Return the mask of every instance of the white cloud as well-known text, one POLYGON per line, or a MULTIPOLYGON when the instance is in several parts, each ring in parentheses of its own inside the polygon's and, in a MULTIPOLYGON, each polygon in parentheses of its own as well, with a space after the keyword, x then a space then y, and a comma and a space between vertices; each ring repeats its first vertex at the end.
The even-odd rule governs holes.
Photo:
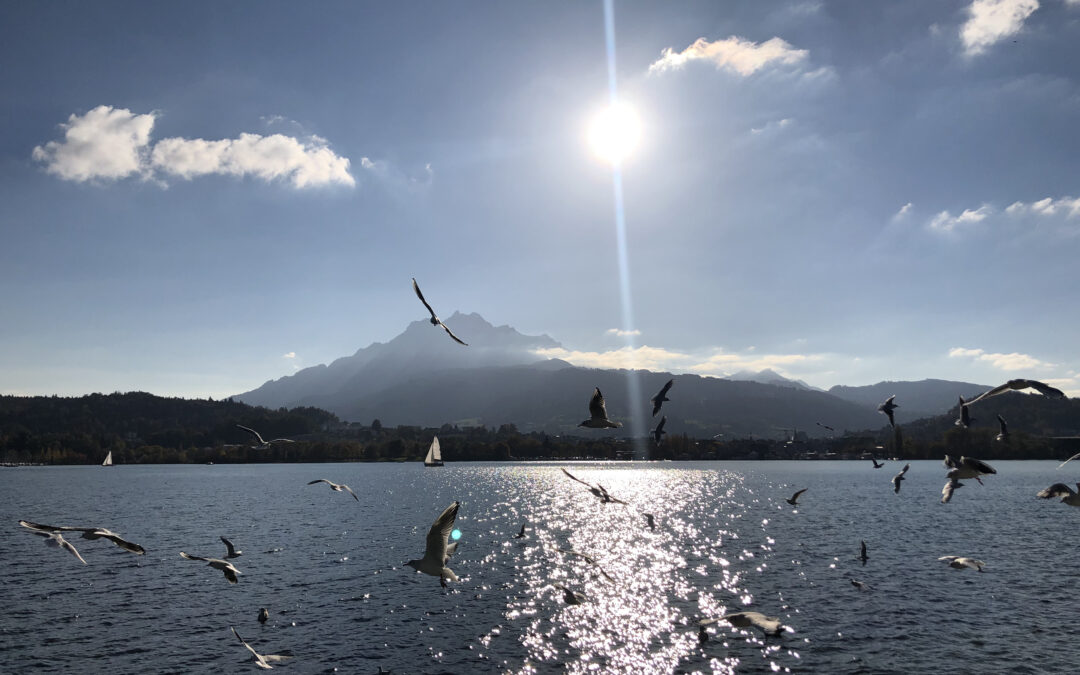
POLYGON ((954 217, 950 212, 946 210, 939 213, 929 221, 928 226, 931 230, 950 232, 960 226, 981 222, 992 213, 991 207, 985 204, 974 210, 968 208, 959 215, 954 217))
POLYGON ((101 105, 80 116, 72 113, 67 123, 60 125, 64 132, 64 141, 52 141, 33 149, 32 155, 35 160, 45 163, 47 171, 65 180, 81 182, 96 179, 114 180, 145 171, 145 162, 150 134, 155 121, 155 113, 137 115, 128 110, 101 105))
POLYGON ((751 128, 751 134, 753 135, 770 134, 777 133, 781 130, 791 125, 793 121, 791 118, 784 118, 779 120, 769 121, 761 127, 751 128))
POLYGON ((295 359, 297 354, 293 351, 283 354, 283 358, 290 359, 295 359))
POLYGON ((910 212, 913 207, 913 203, 909 202, 902 206, 899 210, 892 218, 892 222, 897 222, 905 218, 910 212))
POLYGON ((963 43, 966 55, 971 56, 981 54, 992 44, 1016 34, 1022 29, 1024 21, 1040 6, 1038 0, 974 0, 968 9, 969 18, 960 29, 960 38, 963 43))
POLYGON ((743 370, 757 371, 768 368, 787 376, 783 367, 822 360, 822 355, 784 354, 756 354, 748 355, 729 353, 717 348, 703 353, 687 353, 644 345, 636 348, 625 347, 602 352, 569 350, 562 348, 547 348, 535 350, 538 355, 547 358, 559 358, 579 367, 638 369, 716 376, 724 376, 743 370))
POLYGON ((1055 199, 1048 197, 1038 201, 1029 203, 1017 201, 1005 209, 1007 214, 1013 216, 1032 214, 1047 217, 1062 214, 1069 218, 1080 216, 1080 198, 1066 197, 1055 199))
POLYGON ((660 59, 650 65, 648 73, 661 73, 668 70, 680 69, 687 63, 691 61, 703 60, 711 62, 718 69, 725 69, 746 77, 772 63, 791 65, 804 61, 808 54, 806 50, 795 49, 783 39, 776 37, 759 44, 736 36, 711 42, 704 38, 700 38, 681 52, 676 53, 670 47, 663 50, 660 59))
POLYGON ((948 356, 954 358, 970 358, 987 363, 1000 370, 1010 371, 1030 370, 1051 367, 1052 365, 1029 355, 1015 352, 1011 353, 987 353, 982 349, 954 348, 949 350, 948 356))
POLYGON ((155 178, 155 174, 174 175, 186 179, 207 175, 253 176, 267 181, 286 180, 298 188, 335 184, 354 185, 355 181, 349 172, 349 160, 334 153, 324 139, 314 135, 302 140, 281 134, 265 135, 243 133, 236 139, 212 140, 176 138, 163 139, 151 147, 150 137, 156 118, 156 113, 137 115, 126 109, 99 106, 82 116, 73 114, 62 127, 66 133, 63 141, 53 141, 34 148, 33 159, 45 163, 47 171, 67 180, 82 182, 97 179, 118 179, 134 175, 147 179, 155 178))
POLYGON ((641 335, 641 331, 636 329, 632 330, 624 330, 616 328, 611 328, 604 332, 609 335, 614 335, 623 337, 630 336, 637 336, 641 335))

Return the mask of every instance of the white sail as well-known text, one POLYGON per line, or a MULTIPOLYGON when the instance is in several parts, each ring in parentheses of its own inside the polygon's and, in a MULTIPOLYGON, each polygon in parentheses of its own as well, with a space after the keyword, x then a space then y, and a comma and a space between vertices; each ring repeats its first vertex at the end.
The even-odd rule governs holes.
POLYGON ((440 445, 437 437, 434 437, 431 445, 425 458, 424 463, 427 466, 438 466, 442 464, 440 445))
POLYGON ((102 466, 111 466, 113 465, 112 454, 110 450, 102 463, 102 466))

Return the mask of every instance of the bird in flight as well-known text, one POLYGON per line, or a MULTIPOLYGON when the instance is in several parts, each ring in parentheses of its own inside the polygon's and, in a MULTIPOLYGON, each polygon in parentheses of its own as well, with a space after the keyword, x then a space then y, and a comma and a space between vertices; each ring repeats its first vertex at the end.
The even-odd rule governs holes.
POLYGON ((180 553, 181 557, 191 560, 203 561, 207 562, 209 566, 222 571, 230 584, 235 584, 239 582, 237 576, 242 574, 233 564, 225 560, 191 555, 181 551, 180 553))
POLYGON ((670 379, 662 388, 651 400, 653 404, 652 416, 655 416, 661 409, 663 402, 671 400, 666 397, 666 394, 673 384, 674 380, 670 379))
POLYGON ((310 485, 322 482, 327 483, 333 491, 346 491, 353 496, 355 500, 359 501, 358 497, 350 487, 344 484, 337 484, 325 479, 317 479, 306 483, 310 485))
POLYGON ((1064 392, 1051 386, 1039 381, 1026 379, 1012 379, 1003 384, 993 388, 968 401, 967 405, 973 404, 984 399, 999 395, 1007 392, 1011 390, 1019 390, 1029 388, 1033 388, 1041 394, 1049 398, 1065 398, 1064 392))
POLYGON ((656 444, 658 447, 661 443, 663 437, 667 432, 663 430, 666 423, 666 415, 662 417, 657 426, 652 432, 656 444))
POLYGON ((589 403, 590 418, 583 421, 578 425, 590 428, 618 428, 622 426, 622 422, 615 422, 608 419, 606 409, 606 405, 603 397, 598 387, 594 391, 589 403))
MULTIPOLYGON (((34 523, 20 519, 19 524, 30 529, 43 532, 57 533, 62 532, 80 532, 82 538, 88 540, 107 539, 120 548, 132 553, 139 555, 145 554, 145 549, 141 546, 123 539, 118 535, 105 528, 86 528, 53 526, 34 523)), ((59 545, 63 546, 67 541, 58 541, 59 545)))
POLYGON ((894 410, 899 406, 892 402, 896 395, 892 395, 883 403, 878 407, 878 411, 887 415, 891 426, 895 427, 894 418, 894 410))
POLYGON ((1004 441, 1009 438, 1009 434, 1006 421, 998 413, 997 418, 998 419, 1000 432, 996 435, 995 440, 1000 441, 1004 441))
POLYGON ((271 663, 275 663, 284 661, 293 657, 288 655, 262 655, 256 652, 238 633, 233 627, 230 627, 233 633, 237 638, 252 655, 255 663, 259 668, 266 669, 272 669, 271 663))
POLYGON ((259 444, 251 447, 262 449, 270 447, 274 443, 293 443, 296 441, 285 438, 280 438, 269 440, 270 441, 264 440, 260 433, 253 429, 242 425, 236 424, 235 426, 253 435, 253 436, 259 444))
POLYGON ((435 326, 441 326, 453 340, 464 346, 469 346, 465 342, 456 336, 449 327, 444 324, 424 297, 414 277, 412 280, 414 290, 417 296, 429 312, 431 316, 430 323, 435 326))
POLYGON ((864 582, 858 581, 851 578, 850 583, 860 591, 868 591, 873 589, 870 586, 864 582))
POLYGON ((600 498, 603 503, 615 503, 627 505, 627 503, 611 496, 603 486, 599 484, 595 486, 574 476, 563 467, 562 472, 571 479, 586 486, 592 494, 600 498))
POLYGON ((236 550, 233 544, 224 535, 219 537, 223 544, 227 547, 227 553, 225 557, 226 560, 233 559, 242 555, 242 551, 236 550))
POLYGON ((963 486, 963 484, 951 477, 948 482, 943 486, 942 493, 941 503, 947 503, 951 500, 954 490, 963 486))
MULTIPOLYGON (((1037 497, 1044 499, 1049 499, 1059 497, 1061 502, 1068 505, 1080 507, 1080 492, 1075 492, 1065 484, 1061 483, 1056 483, 1037 493, 1037 497)), ((1080 483, 1077 483, 1078 490, 1080 490, 1080 483)))
POLYGON ((834 432, 835 430, 832 426, 825 425, 819 422, 815 422, 816 425, 825 429, 831 432, 834 432))
POLYGON ((997 474, 996 470, 987 463, 977 459, 961 456, 959 460, 955 460, 947 454, 945 460, 946 466, 951 469, 947 473, 947 477, 953 480, 973 479, 982 484, 980 477, 982 475, 997 474))
POLYGON ((803 493, 807 491, 808 488, 804 488, 794 493, 791 497, 786 499, 787 503, 793 506, 797 506, 797 502, 799 498, 803 493))
POLYGON ((758 612, 748 611, 727 614, 719 618, 703 619, 698 622, 699 628, 721 621, 725 621, 738 628, 745 628, 753 626, 758 628, 768 635, 779 635, 784 629, 777 617, 770 617, 758 612))
POLYGON ((569 549, 556 548, 556 551, 580 558, 597 568, 600 573, 609 581, 614 581, 614 580, 595 559, 585 554, 569 549))
POLYGON ((865 541, 861 541, 860 552, 860 558, 864 567, 868 559, 867 549, 865 541))
POLYGON ((938 558, 939 561, 947 561, 950 567, 957 569, 970 568, 976 569, 982 573, 985 562, 967 557, 949 556, 943 556, 938 558))
POLYGON ((871 457, 872 463, 873 463, 873 467, 876 469, 882 468, 885 464, 883 462, 879 462, 873 457, 871 457))
POLYGON ((63 538, 59 531, 42 529, 33 526, 34 524, 27 521, 19 520, 20 525, 28 528, 35 534, 39 536, 46 537, 44 543, 48 546, 56 548, 62 548, 66 550, 76 557, 79 561, 86 565, 86 562, 72 544, 63 538))
POLYGON ((906 463, 900 472, 895 475, 891 480, 891 482, 894 488, 894 493, 899 493, 901 485, 901 483, 905 478, 904 474, 908 471, 910 467, 910 463, 906 463))
POLYGON ((460 501, 455 501, 438 516, 427 533, 425 552, 422 558, 407 561, 405 565, 412 567, 419 572, 440 578, 440 583, 445 586, 447 580, 457 582, 458 578, 453 571, 446 567, 446 563, 456 550, 457 544, 448 541, 452 531, 460 505, 460 501))
POLYGON ((554 587, 562 591, 564 600, 569 605, 579 605, 589 598, 583 593, 574 591, 561 584, 553 584, 554 587))
POLYGON ((954 425, 967 429, 974 420, 970 416, 968 408, 968 404, 965 404, 961 395, 959 401, 960 417, 954 421, 954 425))

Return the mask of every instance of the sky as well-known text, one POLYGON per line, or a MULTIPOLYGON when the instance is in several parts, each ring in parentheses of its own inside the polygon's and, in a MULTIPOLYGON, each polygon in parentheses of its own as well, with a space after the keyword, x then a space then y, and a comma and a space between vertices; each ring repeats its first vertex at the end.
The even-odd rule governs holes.
POLYGON ((441 315, 476 312, 492 323, 555 338, 564 347, 549 354, 582 366, 642 368, 718 376, 766 367, 820 387, 930 378, 994 384, 1016 377, 1039 379, 1080 396, 1080 284, 1080 0, 753 1, 612 4, 614 70, 610 78, 604 2, 514 3, 349 2, 1 3, 0 24, 0 394, 32 395, 144 390, 160 395, 220 398, 392 338, 426 313, 411 291, 412 276, 441 315), (614 94, 640 121, 640 138, 615 166, 591 151, 589 125, 614 94), (625 267, 620 269, 618 222, 624 224, 625 267))

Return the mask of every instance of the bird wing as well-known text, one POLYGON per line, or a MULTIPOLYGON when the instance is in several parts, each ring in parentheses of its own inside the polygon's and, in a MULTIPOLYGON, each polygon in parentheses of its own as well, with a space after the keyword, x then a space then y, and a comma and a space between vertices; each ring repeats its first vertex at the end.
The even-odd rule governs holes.
POLYGON ((590 484, 574 476, 564 468, 561 468, 562 472, 568 477, 573 480, 587 486, 591 489, 594 487, 590 484))
POLYGON ((614 580, 595 559, 585 554, 569 549, 556 548, 557 551, 581 558, 598 569, 602 575, 610 581, 614 581, 614 580))
POLYGON ((598 483, 597 486, 602 494, 603 498, 607 501, 627 505, 627 503, 610 495, 604 487, 598 483))
POLYGON ((998 422, 999 420, 999 425, 1001 433, 1007 433, 1007 424, 1005 420, 998 413, 997 418, 998 422))
POLYGON ((197 556, 185 553, 186 552, 181 551, 180 554, 183 558, 191 560, 204 561, 208 561, 213 560, 208 558, 197 556))
POLYGON ((961 462, 963 465, 976 470, 980 473, 985 474, 995 474, 997 473, 995 469, 985 462, 974 458, 962 457, 961 462))
POLYGON ((1056 483, 1038 492, 1036 497, 1047 499, 1058 497, 1065 498, 1074 495, 1075 493, 1070 487, 1062 483, 1056 483))
POLYGON ((250 433, 257 439, 260 444, 264 444, 266 443, 258 432, 248 427, 237 424, 235 426, 250 433))
POLYGON ((656 428, 656 433, 663 433, 663 430, 666 423, 666 415, 661 418, 659 423, 656 428))
POLYGON ((39 524, 24 520, 19 520, 18 523, 22 526, 26 528, 40 532, 52 532, 61 531, 65 528, 54 526, 39 524))
POLYGON ((269 441, 267 442, 271 444, 279 442, 295 443, 296 441, 291 439, 285 438, 277 438, 269 441))
POLYGON ((942 494, 941 503, 948 503, 951 499, 955 489, 962 486, 962 484, 955 480, 950 479, 944 486, 942 490, 942 494))
POLYGON ((440 514, 431 527, 426 538, 425 558, 430 558, 444 565, 447 555, 447 547, 448 539, 453 528, 460 505, 460 501, 455 501, 440 514))
POLYGON ((417 296, 421 301, 434 319, 439 320, 436 314, 424 297, 414 277, 412 280, 414 290, 417 296))
POLYGON ((888 411, 893 407, 897 407, 893 402, 895 395, 892 395, 886 399, 886 401, 879 406, 878 410, 883 411, 888 411))
POLYGON ((232 556, 237 555, 233 544, 228 539, 223 536, 219 536, 220 540, 226 545, 227 549, 227 555, 232 556))
POLYGON ((1027 380, 1027 385, 1032 388, 1036 389, 1040 393, 1051 398, 1064 398, 1065 394, 1060 390, 1041 382, 1033 380, 1027 380))
POLYGON ((606 406, 603 396, 598 387, 594 389, 594 393, 589 402, 589 410, 592 418, 598 418, 607 419, 606 406))
POLYGON ((108 530, 99 529, 92 532, 99 537, 107 539, 119 547, 134 554, 141 555, 145 554, 145 550, 142 546, 126 540, 108 530))
POLYGON ((332 482, 326 479, 317 479, 306 483, 309 485, 315 484, 317 483, 324 482, 332 486, 334 485, 332 482))
MULTIPOLYGON (((233 627, 229 627, 237 638, 244 646, 248 650, 253 654, 257 662, 262 661, 264 657, 256 652, 238 633, 233 627)), ((265 667, 261 665, 260 665, 260 667, 265 667)), ((267 668, 270 666, 265 666, 267 668)))
MULTIPOLYGON (((1075 459, 1080 458, 1080 453, 1079 453, 1075 455, 1074 455, 1063 462, 1057 467, 1059 469, 1069 462, 1075 459)), ((24 523, 20 520, 20 524, 24 523)))
POLYGON ((519 538, 523 538, 525 535, 526 527, 526 523, 523 523, 519 532, 517 536, 519 538))
POLYGON ((1020 382, 1016 380, 1010 380, 1010 381, 986 391, 966 403, 968 406, 984 399, 1004 393, 1014 388, 1014 384, 1020 382))
POLYGON ((950 555, 948 556, 943 556, 938 558, 939 561, 945 561, 952 562, 960 558, 959 557, 959 556, 950 555))
POLYGON ((340 486, 346 491, 352 495, 356 501, 359 501, 359 499, 355 492, 348 486, 343 484, 340 486))
POLYGON ((902 476, 910 469, 910 463, 906 463, 905 465, 897 475, 902 476))
POLYGON ((67 550, 85 565, 87 564, 75 547, 58 533, 53 533, 50 537, 55 539, 56 544, 67 550))
POLYGON ((804 488, 794 493, 791 499, 795 502, 799 497, 799 496, 808 490, 808 488, 804 488))
POLYGON ((446 324, 439 320, 439 324, 453 340, 464 346, 468 346, 469 345, 456 336, 446 324))

